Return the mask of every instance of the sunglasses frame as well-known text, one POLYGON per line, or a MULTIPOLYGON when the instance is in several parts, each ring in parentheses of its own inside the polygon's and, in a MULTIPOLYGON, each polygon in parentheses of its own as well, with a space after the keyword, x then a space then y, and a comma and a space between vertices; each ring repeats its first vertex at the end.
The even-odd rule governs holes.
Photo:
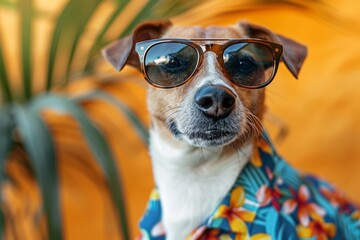
POLYGON ((228 78, 232 82, 238 86, 249 89, 255 89, 262 88, 266 86, 271 83, 275 76, 277 72, 278 66, 282 56, 283 48, 281 44, 276 43, 269 41, 261 39, 251 38, 233 39, 215 38, 197 38, 191 39, 169 38, 165 38, 161 39, 156 39, 148 40, 136 43, 135 50, 139 57, 141 70, 146 81, 151 85, 158 88, 168 89, 177 87, 182 85, 189 81, 197 72, 204 58, 204 54, 209 51, 215 52, 218 61, 228 78), (196 66, 191 74, 185 80, 180 83, 175 85, 167 86, 160 85, 154 82, 149 78, 147 73, 145 69, 145 59, 148 52, 150 48, 158 44, 162 44, 163 43, 180 43, 185 44, 191 47, 196 50, 197 56, 197 61, 196 66), (232 78, 227 71, 224 64, 223 57, 224 50, 231 45, 235 44, 237 43, 255 43, 264 45, 268 47, 271 51, 273 55, 273 66, 274 68, 272 74, 269 79, 265 82, 258 86, 249 86, 240 84, 232 79, 232 78), (222 44, 210 43, 213 42, 221 42, 223 41, 226 43, 222 44), (203 44, 198 44, 195 42, 207 42, 203 44))

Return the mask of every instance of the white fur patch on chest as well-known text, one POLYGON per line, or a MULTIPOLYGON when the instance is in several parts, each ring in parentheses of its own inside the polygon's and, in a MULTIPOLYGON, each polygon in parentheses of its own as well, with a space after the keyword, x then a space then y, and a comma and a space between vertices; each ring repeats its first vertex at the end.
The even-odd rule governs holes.
POLYGON ((150 149, 155 179, 159 192, 162 205, 162 218, 166 233, 166 239, 171 240, 176 240, 183 239, 209 217, 230 189, 239 174, 249 159, 252 149, 252 145, 248 144, 241 149, 223 152, 218 148, 198 148, 179 142, 170 142, 161 138, 156 131, 150 131, 151 137, 150 149))

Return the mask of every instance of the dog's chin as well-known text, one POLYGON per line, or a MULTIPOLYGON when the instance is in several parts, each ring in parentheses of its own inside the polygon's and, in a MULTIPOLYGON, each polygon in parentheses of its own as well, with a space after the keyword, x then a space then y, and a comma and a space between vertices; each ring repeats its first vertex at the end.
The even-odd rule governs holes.
POLYGON ((169 128, 174 137, 181 140, 185 141, 189 144, 198 147, 211 147, 224 146, 229 144, 237 139, 238 132, 218 129, 202 130, 201 129, 190 132, 185 133, 180 131, 177 127, 176 122, 171 122, 169 128))

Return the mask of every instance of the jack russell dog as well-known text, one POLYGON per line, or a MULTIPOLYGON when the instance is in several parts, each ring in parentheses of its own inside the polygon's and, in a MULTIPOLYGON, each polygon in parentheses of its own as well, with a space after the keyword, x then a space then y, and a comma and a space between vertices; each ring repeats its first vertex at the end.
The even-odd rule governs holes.
POLYGON ((149 84, 147 101, 152 123, 150 131, 150 150, 156 187, 152 194, 145 214, 140 223, 141 239, 166 239, 171 240, 194 239, 335 239, 360 240, 360 215, 359 208, 331 185, 313 176, 300 173, 287 164, 276 151, 261 122, 264 111, 265 88, 275 77, 279 63, 283 62, 296 79, 306 55, 306 47, 292 40, 259 26, 242 21, 235 25, 226 27, 212 26, 205 28, 194 26, 176 26, 167 21, 151 21, 139 25, 132 34, 111 44, 103 50, 103 55, 119 72, 127 63, 141 71, 149 84))

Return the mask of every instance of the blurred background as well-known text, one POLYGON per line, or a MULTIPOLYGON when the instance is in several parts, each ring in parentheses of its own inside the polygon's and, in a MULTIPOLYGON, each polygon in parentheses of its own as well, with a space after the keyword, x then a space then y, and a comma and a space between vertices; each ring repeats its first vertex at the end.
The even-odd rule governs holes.
POLYGON ((308 56, 297 80, 292 77, 282 63, 276 78, 267 89, 267 100, 268 112, 264 121, 272 136, 280 153, 296 168, 319 175, 333 183, 355 201, 360 201, 360 15, 360 3, 355 0, 187 0, 51 0, 0 0, 0 239, 74 239, 132 239, 138 234, 137 223, 144 211, 149 194, 154 185, 147 147, 147 128, 149 121, 145 105, 146 83, 134 69, 127 67, 119 74, 100 58, 100 49, 108 43, 126 35, 140 22, 147 19, 171 19, 174 24, 191 25, 228 25, 244 19, 269 28, 276 32, 296 40, 308 46, 308 56))

